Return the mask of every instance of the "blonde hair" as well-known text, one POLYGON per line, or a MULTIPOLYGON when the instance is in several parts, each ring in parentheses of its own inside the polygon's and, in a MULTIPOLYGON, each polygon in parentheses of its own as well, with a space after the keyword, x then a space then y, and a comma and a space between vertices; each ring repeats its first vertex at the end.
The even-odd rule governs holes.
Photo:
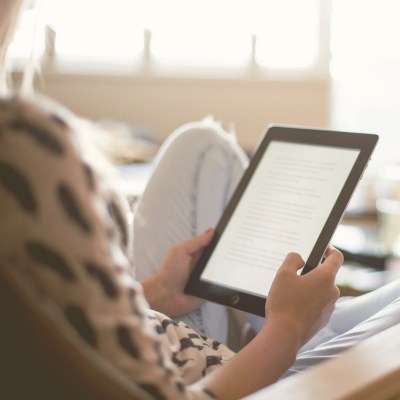
MULTIPOLYGON (((5 96, 10 94, 13 90, 12 85, 9 79, 9 75, 8 50, 19 24, 23 11, 33 6, 38 1, 34 0, 0 0, 0 96, 5 96)), ((35 65, 34 52, 33 52, 35 37, 32 37, 32 50, 29 59, 24 68, 22 82, 19 91, 25 94, 32 92, 32 85, 35 69, 35 65)), ((38 8, 38 16, 39 14, 39 6, 38 8)))

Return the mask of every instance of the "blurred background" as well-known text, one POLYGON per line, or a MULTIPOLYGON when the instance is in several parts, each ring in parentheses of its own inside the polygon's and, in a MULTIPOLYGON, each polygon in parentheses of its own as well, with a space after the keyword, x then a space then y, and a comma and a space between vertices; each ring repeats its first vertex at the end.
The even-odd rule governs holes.
MULTIPOLYGON (((143 124, 153 133, 156 140, 161 141, 180 124, 212 114, 228 129, 235 128, 240 143, 249 151, 253 149, 268 123, 275 122, 299 124, 376 133, 380 134, 381 140, 370 169, 379 164, 397 162, 400 157, 394 144, 399 126, 400 52, 399 46, 400 28, 398 22, 400 3, 394 0, 205 0, 201 2, 188 0, 52 0, 43 2, 41 17, 45 30, 37 33, 37 53, 41 53, 42 75, 39 90, 58 99, 78 114, 94 119, 108 118, 125 123, 143 124)), ((29 42, 35 28, 30 28, 29 19, 35 20, 34 12, 28 13, 12 49, 16 71, 30 53, 29 42)))
MULTIPOLYGON (((251 154, 269 123, 285 123, 379 134, 380 141, 365 176, 348 208, 348 214, 373 219, 374 227, 379 223, 378 242, 384 241, 384 253, 399 254, 400 210, 400 46, 400 2, 396 0, 201 0, 53 0, 42 3, 39 26, 33 12, 27 13, 13 44, 11 54, 16 78, 32 52, 38 56, 41 72, 37 82, 38 91, 55 98, 81 116, 96 120, 123 142, 128 135, 137 151, 116 158, 120 163, 149 162, 160 144, 179 125, 211 115, 227 130, 235 131, 240 144, 251 154), (32 35, 37 35, 36 46, 32 51, 29 45, 32 35)), ((360 249, 356 247, 359 234, 352 232, 338 238, 338 242, 349 243, 349 237, 353 238, 352 249, 365 250, 366 241, 363 228, 360 249)), ((381 252, 375 237, 367 244, 369 253, 381 252)))

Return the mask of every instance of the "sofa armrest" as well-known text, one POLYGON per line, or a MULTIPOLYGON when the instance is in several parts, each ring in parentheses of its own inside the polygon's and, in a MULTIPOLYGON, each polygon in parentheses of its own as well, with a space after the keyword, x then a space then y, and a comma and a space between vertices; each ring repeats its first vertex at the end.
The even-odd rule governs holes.
POLYGON ((396 325, 368 339, 337 357, 322 363, 302 373, 297 374, 280 381, 275 384, 248 397, 247 400, 259 400, 264 399, 273 400, 290 399, 303 400, 388 400, 400 399, 400 325, 396 325))
POLYGON ((17 271, 8 265, 0 265, 0 369, 1 373, 0 398, 18 400, 34 399, 81 400, 93 399, 100 400, 149 400, 153 398, 139 386, 105 360, 101 355, 84 343, 63 317, 58 308, 35 288, 23 271, 17 271))

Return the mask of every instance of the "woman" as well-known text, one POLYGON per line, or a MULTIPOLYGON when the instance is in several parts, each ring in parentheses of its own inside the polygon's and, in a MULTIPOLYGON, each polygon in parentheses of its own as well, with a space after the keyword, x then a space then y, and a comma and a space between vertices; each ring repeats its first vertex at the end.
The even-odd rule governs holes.
MULTIPOLYGON (((295 370, 311 363, 309 355, 317 344, 329 347, 329 343, 321 333, 311 344, 309 340, 329 320, 339 294, 334 279, 343 257, 336 249, 328 248, 324 264, 304 276, 296 274, 303 262, 298 254, 289 253, 278 272, 266 302, 266 318, 257 336, 236 355, 225 346, 214 340, 202 337, 202 333, 212 330, 213 323, 203 327, 216 313, 224 314, 225 310, 211 310, 199 300, 183 294, 183 287, 195 260, 213 236, 213 230, 203 228, 214 225, 246 162, 237 146, 214 123, 195 125, 178 132, 165 146, 138 211, 133 242, 126 203, 115 187, 113 175, 90 155, 82 141, 94 128, 53 103, 36 98, 25 99, 22 94, 13 97, 4 95, 0 102, 0 252, 0 265, 7 263, 23 274, 28 274, 33 284, 53 301, 84 341, 156 398, 239 398, 275 382, 293 365, 295 370), (199 192, 202 180, 218 172, 219 178, 215 182, 224 182, 226 190, 218 191, 222 186, 218 183, 205 199, 199 192), (188 170, 189 161, 198 166, 199 161, 210 156, 209 171, 196 169, 193 177, 175 175, 177 169, 188 170), (181 201, 188 193, 197 213, 190 223, 184 222, 185 216, 176 212, 186 207, 181 201), (136 248, 135 262, 138 269, 155 268, 140 284, 133 278, 132 242, 136 248), (161 179, 164 168, 176 168, 169 171, 177 179, 172 182, 161 179), (181 165, 189 146, 198 156, 189 155, 188 165, 181 165), (160 312, 176 317, 187 314, 186 323, 173 320, 160 312), (180 154, 178 167, 173 167, 177 150, 180 154), (237 166, 234 176, 227 174, 233 164, 237 166), (193 137, 201 137, 197 146, 193 146, 193 137), (189 323, 200 328, 199 333, 189 327, 189 323), (158 259, 167 247, 171 247, 162 259, 158 259), (162 234, 163 230, 170 233, 169 238, 162 234), (179 188, 187 194, 179 196, 179 188), (219 199, 218 210, 213 202, 219 199), (302 347, 302 352, 296 360, 296 355, 302 347)), ((2 72, 5 66, 5 53, 20 13, 27 4, 26 0, 2 0, 0 13, 2 72)), ((364 324, 371 320, 363 314, 364 324)))

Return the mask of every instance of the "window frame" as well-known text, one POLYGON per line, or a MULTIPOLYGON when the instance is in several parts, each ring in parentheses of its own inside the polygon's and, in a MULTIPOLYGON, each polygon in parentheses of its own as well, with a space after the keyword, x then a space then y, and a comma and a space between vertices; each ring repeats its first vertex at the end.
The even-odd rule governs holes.
MULTIPOLYGON (((151 53, 151 32, 146 29, 143 33, 143 51, 139 56, 128 58, 124 60, 110 61, 103 59, 77 59, 65 57, 56 54, 55 47, 55 32, 46 25, 44 38, 45 44, 45 50, 40 59, 40 67, 42 75, 75 75, 80 76, 84 75, 105 76, 170 78, 177 79, 208 79, 254 81, 329 81, 330 47, 330 25, 332 0, 321 0, 319 4, 319 43, 316 62, 308 68, 300 69, 275 69, 258 65, 255 59, 255 46, 256 42, 253 37, 251 58, 248 63, 242 66, 224 67, 208 67, 168 66, 158 64, 151 53)), ((22 70, 28 61, 22 57, 13 59, 13 70, 18 72, 22 70)))

